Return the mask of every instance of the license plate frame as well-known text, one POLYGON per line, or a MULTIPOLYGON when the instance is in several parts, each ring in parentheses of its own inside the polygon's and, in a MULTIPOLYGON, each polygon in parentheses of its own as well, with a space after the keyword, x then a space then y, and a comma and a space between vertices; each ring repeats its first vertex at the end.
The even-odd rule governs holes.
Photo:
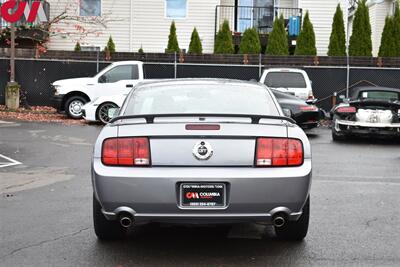
POLYGON ((218 183, 196 182, 188 182, 190 183, 182 182, 179 187, 179 202, 178 204, 181 209, 227 209, 227 185, 224 183, 218 183), (219 196, 215 195, 219 192, 219 196))

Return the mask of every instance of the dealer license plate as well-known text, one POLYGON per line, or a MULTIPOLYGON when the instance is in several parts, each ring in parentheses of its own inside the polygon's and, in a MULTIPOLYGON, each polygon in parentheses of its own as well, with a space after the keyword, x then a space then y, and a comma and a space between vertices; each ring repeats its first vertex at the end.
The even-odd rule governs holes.
POLYGON ((183 183, 180 187, 180 206, 186 208, 221 208, 226 207, 226 185, 218 183, 219 184, 207 183, 183 183))

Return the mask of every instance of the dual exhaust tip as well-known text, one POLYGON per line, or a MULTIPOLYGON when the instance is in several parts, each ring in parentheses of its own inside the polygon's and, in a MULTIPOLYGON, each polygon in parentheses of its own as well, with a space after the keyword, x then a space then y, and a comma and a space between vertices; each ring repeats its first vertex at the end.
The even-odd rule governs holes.
POLYGON ((272 221, 274 226, 278 228, 279 228, 283 227, 286 223, 287 222, 286 217, 286 216, 282 214, 278 214, 274 216, 272 221))
MULTIPOLYGON (((122 214, 121 215, 119 221, 121 226, 124 228, 130 228, 133 224, 134 222, 133 217, 129 214, 124 214, 126 213, 122 214)), ((287 223, 286 216, 282 214, 278 214, 274 216, 272 221, 274 226, 280 228, 282 227, 287 223)))
POLYGON ((121 226, 124 228, 129 228, 133 225, 134 221, 132 216, 129 214, 123 213, 125 214, 121 214, 120 217, 119 221, 121 226))

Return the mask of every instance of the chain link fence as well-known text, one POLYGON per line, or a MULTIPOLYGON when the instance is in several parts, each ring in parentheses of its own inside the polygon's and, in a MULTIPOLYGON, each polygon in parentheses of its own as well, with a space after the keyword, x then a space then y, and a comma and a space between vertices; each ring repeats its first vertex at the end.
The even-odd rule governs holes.
MULTIPOLYGON (((16 80, 20 83, 22 90, 22 98, 29 105, 40 105, 45 106, 51 104, 50 99, 52 95, 51 83, 57 80, 63 79, 94 76, 100 70, 106 67, 111 62, 96 60, 63 60, 18 58, 16 62, 16 80)), ((200 64, 201 58, 196 57, 198 63, 188 59, 190 63, 182 62, 177 55, 170 56, 171 62, 145 62, 144 67, 145 78, 150 79, 199 78, 224 78, 244 80, 258 80, 262 72, 266 68, 279 66, 275 61, 273 65, 264 58, 256 56, 249 57, 247 64, 242 64, 243 56, 238 60, 237 54, 228 60, 226 55, 221 56, 221 62, 237 62, 237 64, 227 64, 219 63, 218 57, 214 57, 215 63, 200 64)), ((318 105, 326 110, 330 109, 332 105, 331 95, 335 92, 346 92, 347 70, 345 66, 310 66, 298 66, 306 71, 313 83, 313 90, 315 95, 319 100, 318 105)), ((367 84, 391 87, 400 87, 400 68, 364 67, 350 67, 350 87, 367 84)), ((5 87, 9 78, 9 58, 0 58, 0 105, 5 103, 5 87)), ((283 63, 281 67, 286 67, 283 63)))

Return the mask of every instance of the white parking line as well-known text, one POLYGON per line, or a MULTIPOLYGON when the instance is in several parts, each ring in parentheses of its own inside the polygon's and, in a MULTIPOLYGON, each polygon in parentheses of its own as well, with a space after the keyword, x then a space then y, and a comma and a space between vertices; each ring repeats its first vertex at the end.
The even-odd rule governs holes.
POLYGON ((12 166, 21 165, 22 163, 10 158, 5 156, 1 154, 0 155, 0 168, 3 168, 12 166), (1 159, 4 159, 8 162, 2 162, 3 160, 1 159))

